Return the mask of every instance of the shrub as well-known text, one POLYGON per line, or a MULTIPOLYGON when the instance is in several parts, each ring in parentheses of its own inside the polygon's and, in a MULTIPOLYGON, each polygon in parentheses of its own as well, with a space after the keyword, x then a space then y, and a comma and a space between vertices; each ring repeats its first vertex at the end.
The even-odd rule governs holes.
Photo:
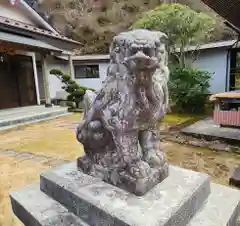
MULTIPOLYGON (((68 101, 71 102, 75 102, 75 106, 78 107, 80 102, 82 101, 83 97, 85 94, 86 90, 91 90, 95 92, 95 90, 90 88, 79 86, 73 79, 72 81, 71 75, 65 74, 60 70, 58 69, 52 69, 50 72, 50 74, 54 75, 61 80, 62 83, 64 83, 64 86, 62 86, 62 90, 63 89, 69 94, 67 98, 68 101)), ((71 106, 73 107, 74 105, 72 104, 71 106)))
POLYGON ((203 113, 205 110, 206 98, 209 93, 208 91, 210 84, 211 74, 205 71, 201 71, 197 69, 189 68, 172 68, 170 77, 169 86, 170 97, 173 105, 173 110, 180 113, 186 112, 189 113, 203 113))
MULTIPOLYGON (((63 80, 66 81, 70 81, 71 80, 71 76, 66 74, 63 74, 62 77, 63 80)), ((73 80, 73 82, 74 82, 74 81, 73 80)))
POLYGON ((59 69, 52 69, 51 71, 50 69, 50 74, 61 76, 63 75, 63 72, 59 69))

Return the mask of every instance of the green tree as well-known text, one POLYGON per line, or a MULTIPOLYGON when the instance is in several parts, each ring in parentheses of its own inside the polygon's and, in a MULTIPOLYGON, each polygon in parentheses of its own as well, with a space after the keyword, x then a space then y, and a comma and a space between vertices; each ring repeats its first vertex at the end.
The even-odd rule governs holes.
POLYGON ((206 102, 206 98, 209 93, 208 89, 209 89, 210 85, 211 75, 210 73, 205 71, 201 71, 197 69, 187 68, 171 68, 171 72, 169 84, 169 89, 174 112, 187 113, 203 113, 205 110, 206 102))
POLYGON ((203 13, 194 11, 187 6, 176 3, 177 4, 163 4, 159 6, 153 10, 149 11, 141 16, 139 20, 138 20, 133 24, 132 28, 142 28, 152 30, 158 30, 163 32, 167 34, 169 38, 169 48, 171 49, 171 53, 176 56, 180 67, 182 68, 186 67, 186 55, 185 48, 191 45, 196 45, 201 43, 210 39, 212 34, 214 30, 215 20, 209 16, 203 13))

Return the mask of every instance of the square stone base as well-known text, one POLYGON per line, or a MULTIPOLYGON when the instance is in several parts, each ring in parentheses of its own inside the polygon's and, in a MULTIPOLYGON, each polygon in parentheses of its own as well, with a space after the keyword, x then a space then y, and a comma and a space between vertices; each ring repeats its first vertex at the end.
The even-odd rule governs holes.
POLYGON ((128 225, 141 226, 158 226, 162 225, 167 226, 185 226, 190 219, 197 211, 205 201, 210 193, 210 179, 207 175, 178 168, 171 166, 169 169, 169 177, 157 185, 143 196, 139 197, 117 187, 104 182, 100 179, 88 175, 83 173, 78 170, 76 164, 69 164, 57 168, 41 175, 41 190, 48 195, 59 202, 68 209, 90 225, 104 226, 109 225, 124 226, 128 225))
POLYGON ((146 195, 139 197, 102 181, 82 173, 78 170, 75 163, 61 166, 42 174, 40 183, 11 194, 11 199, 13 210, 17 217, 27 226, 237 226, 236 222, 240 207, 240 192, 230 188, 215 184, 211 184, 208 175, 170 166, 169 171, 169 177, 149 191, 146 195))
MULTIPOLYGON (((144 178, 140 179, 136 179, 127 174, 118 175, 120 183, 112 184, 124 190, 134 194, 138 196, 141 196, 145 194, 153 188, 158 184, 162 182, 165 178, 166 179, 169 174, 169 166, 170 165, 166 164, 165 165, 162 169, 151 168, 148 176, 144 178)), ((80 171, 88 166, 88 163, 86 159, 86 156, 77 159, 77 167, 78 167, 80 171)), ((109 171, 106 167, 105 172, 101 172, 100 177, 104 182, 110 183, 108 178, 109 178, 109 174, 110 170, 109 171), (104 177, 104 175, 108 175, 108 176, 104 177)))

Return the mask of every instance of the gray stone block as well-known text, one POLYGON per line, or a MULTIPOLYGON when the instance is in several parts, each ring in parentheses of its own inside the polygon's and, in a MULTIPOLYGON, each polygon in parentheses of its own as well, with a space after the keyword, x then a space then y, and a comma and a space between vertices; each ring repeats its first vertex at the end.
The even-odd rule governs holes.
POLYGON ((185 226, 206 200, 210 192, 210 180, 207 175, 170 166, 169 177, 155 187, 145 195, 141 197, 136 196, 109 184, 105 183, 98 179, 89 176, 77 170, 74 162, 57 168, 42 174, 40 183, 41 185, 41 190, 62 204, 70 211, 77 215, 91 226, 111 226, 115 225, 120 226, 171 226, 185 226))
POLYGON ((211 184, 211 194, 206 202, 193 218, 187 226, 237 226, 237 218, 239 214, 240 210, 240 191, 231 188, 216 184, 211 184))
POLYGON ((35 110, 35 111, 31 113, 25 112, 20 113, 19 116, 17 116, 10 118, 9 116, 4 119, 5 120, 0 120, 0 132, 3 131, 9 130, 15 128, 20 128, 31 124, 38 123, 46 121, 71 114, 67 110, 67 108, 50 108, 52 109, 48 111, 39 109, 39 112, 35 110))
POLYGON ((230 178, 229 179, 229 184, 237 187, 240 188, 240 167, 236 167, 233 172, 230 178))
POLYGON ((11 196, 12 207, 15 214, 26 226, 88 226, 88 224, 84 223, 82 220, 71 213, 64 207, 60 204, 52 199, 42 192, 40 190, 40 184, 35 184, 28 187, 21 191, 12 193, 11 196))

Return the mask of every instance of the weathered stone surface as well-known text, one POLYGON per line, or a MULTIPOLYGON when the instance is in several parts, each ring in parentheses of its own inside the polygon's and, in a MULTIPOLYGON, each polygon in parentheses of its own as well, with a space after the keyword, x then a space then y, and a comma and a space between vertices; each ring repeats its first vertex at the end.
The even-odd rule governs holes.
POLYGON ((211 194, 206 202, 193 218, 187 226, 236 226, 237 218, 240 212, 240 191, 232 189, 231 188, 216 184, 211 184, 211 194))
POLYGON ((157 123, 165 114, 168 108, 168 85, 169 74, 166 49, 165 46, 167 37, 163 32, 139 29, 130 31, 123 32, 113 38, 110 50, 110 64, 108 68, 106 78, 101 89, 97 94, 87 89, 84 99, 84 117, 77 129, 77 138, 79 142, 83 144, 86 155, 84 159, 79 158, 79 168, 87 174, 97 177, 114 185, 122 188, 137 195, 142 195, 159 183, 168 176, 168 165, 164 154, 161 150, 160 145, 159 132, 157 123))
POLYGON ((207 198, 210 192, 210 181, 207 175, 170 166, 169 177, 149 191, 146 195, 139 197, 125 191, 88 175, 84 174, 78 170, 74 163, 55 168, 57 169, 41 174, 41 189, 50 196, 59 202, 90 225, 95 226, 117 225, 118 226, 134 225, 139 226, 185 226, 207 198))
POLYGON ((13 211, 26 226, 123 226, 187 226, 237 226, 237 219, 240 209, 240 191, 219 185, 215 184, 211 184, 211 193, 208 197, 209 191, 209 179, 206 175, 191 171, 185 170, 170 166, 170 176, 160 184, 143 196, 139 197, 113 186, 98 179, 79 172, 74 164, 68 164, 43 174, 41 180, 41 186, 44 191, 57 200, 57 201, 48 196, 39 189, 39 184, 32 185, 20 191, 12 193, 11 196, 13 211))
MULTIPOLYGON (((108 178, 116 176, 116 185, 120 188, 139 196, 143 195, 150 190, 159 183, 163 181, 168 175, 169 171, 169 167, 166 163, 165 166, 161 168, 151 168, 149 169, 149 173, 143 178, 138 179, 136 178, 129 180, 129 176, 124 173, 125 174, 114 175, 110 168, 103 168, 102 170, 102 174, 107 176, 102 177, 103 181, 109 182, 108 178)), ((77 166, 82 169, 86 167, 86 165, 84 161, 84 156, 83 158, 79 158, 77 161, 77 166)), ((113 177, 111 181, 114 181, 113 177)))
POLYGON ((206 137, 208 137, 216 139, 223 139, 228 141, 239 142, 240 140, 240 129, 224 127, 220 127, 220 126, 216 124, 212 118, 207 118, 203 120, 202 120, 187 127, 182 130, 182 131, 184 134, 201 136, 206 137))
POLYGON ((238 168, 235 168, 229 180, 229 184, 240 188, 240 167, 236 167, 238 168))
POLYGON ((40 190, 40 184, 34 184, 24 189, 24 190, 12 193, 11 196, 12 207, 15 214, 26 226, 88 226, 88 224, 84 223, 81 219, 77 217, 60 204, 52 199, 42 192, 40 190))

